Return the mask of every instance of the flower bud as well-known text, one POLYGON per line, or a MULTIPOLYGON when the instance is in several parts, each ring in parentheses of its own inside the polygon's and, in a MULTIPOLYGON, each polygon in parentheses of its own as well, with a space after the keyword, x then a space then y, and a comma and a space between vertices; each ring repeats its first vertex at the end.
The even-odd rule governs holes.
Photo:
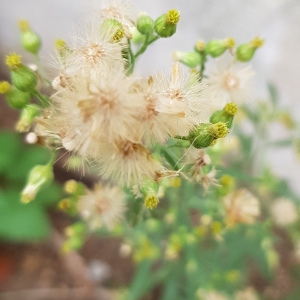
POLYGON ((12 53, 6 57, 6 63, 9 67, 11 71, 11 79, 14 86, 21 91, 26 92, 30 92, 34 91, 37 84, 37 77, 35 73, 29 68, 21 63, 21 56, 17 55, 16 53, 12 53))
POLYGON ((235 44, 235 40, 232 38, 227 38, 229 39, 221 40, 212 40, 207 43, 206 46, 205 50, 207 54, 215 58, 216 57, 218 57, 224 53, 226 49, 231 49, 233 48, 235 44))
POLYGON ((130 33, 132 37, 131 41, 135 44, 139 44, 144 43, 145 39, 145 36, 140 33, 136 27, 133 26, 129 28, 130 32, 130 33))
POLYGON ((21 109, 25 107, 30 101, 32 96, 28 93, 23 92, 10 85, 7 81, 3 81, 1 82, 0 83, 0 94, 4 94, 7 101, 9 105, 13 108, 17 109, 21 109))
POLYGON ((40 108, 36 105, 32 104, 25 106, 25 107, 22 111, 20 118, 16 126, 16 130, 20 132, 25 132, 29 131, 30 127, 34 121, 35 117, 37 117, 38 116, 40 112, 40 108))
POLYGON ((64 185, 64 189, 66 193, 77 196, 82 195, 85 191, 85 187, 82 183, 72 179, 67 181, 66 181, 64 185))
POLYGON ((190 68, 194 68, 200 65, 201 63, 201 57, 199 53, 195 52, 184 52, 176 51, 173 56, 174 60, 182 63, 190 68))
POLYGON ((152 34, 154 25, 154 20, 149 16, 145 14, 143 14, 138 18, 137 23, 137 28, 139 32, 143 35, 147 35, 152 34))
POLYGON ((229 131, 225 123, 221 122, 219 122, 215 124, 209 124, 203 123, 197 126, 194 130, 190 131, 189 135, 186 137, 176 137, 179 138, 189 140, 192 145, 196 148, 198 149, 203 148, 210 146, 213 142, 216 139, 225 137, 228 133, 229 131))
POLYGON ((154 26, 154 30, 160 37, 164 38, 171 37, 176 31, 177 23, 178 23, 180 19, 180 15, 179 11, 175 10, 169 10, 167 14, 163 14, 163 15, 156 19, 154 26))
POLYGON ((237 49, 236 54, 236 56, 239 61, 246 62, 251 60, 254 55, 255 51, 264 44, 264 40, 258 37, 255 37, 251 42, 244 44, 240 45, 237 49))
POLYGON ((38 53, 41 48, 41 41, 38 35, 30 29, 29 23, 25 20, 21 20, 20 22, 19 20, 19 26, 21 30, 21 43, 25 50, 26 50, 31 53, 36 54, 38 53))
POLYGON ((231 129, 234 117, 234 116, 237 112, 237 105, 231 102, 231 103, 226 104, 223 110, 219 110, 214 113, 213 114, 210 119, 210 122, 214 124, 218 122, 222 122, 226 124, 229 129, 230 127, 231 129))
POLYGON ((21 194, 21 201, 24 203, 28 203, 34 200, 34 199, 41 188, 52 182, 54 176, 53 175, 53 169, 51 164, 46 164, 48 165, 37 165, 31 169, 31 170, 28 177, 27 183, 21 194))

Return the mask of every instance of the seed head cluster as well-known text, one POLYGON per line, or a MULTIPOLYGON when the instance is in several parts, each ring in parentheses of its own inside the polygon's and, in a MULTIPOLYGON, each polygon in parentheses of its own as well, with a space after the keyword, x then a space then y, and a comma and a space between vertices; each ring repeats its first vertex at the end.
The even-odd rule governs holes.
POLYGON ((59 66, 58 74, 54 79, 52 85, 56 91, 53 95, 51 106, 44 115, 37 120, 38 125, 37 129, 38 134, 55 140, 55 144, 90 161, 94 161, 97 165, 101 175, 106 179, 118 184, 125 185, 141 184, 147 178, 154 181, 160 180, 169 173, 158 158, 152 155, 151 148, 157 143, 164 143, 171 137, 188 135, 189 131, 198 124, 209 120, 209 104, 202 95, 204 84, 200 82, 195 74, 183 70, 178 63, 174 63, 169 73, 158 72, 147 78, 142 78, 133 74, 127 76, 126 67, 129 63, 122 54, 128 50, 128 46, 126 33, 130 24, 136 22, 128 12, 127 5, 124 14, 116 1, 110 1, 90 23, 82 34, 74 37, 71 41, 60 41, 57 50, 59 66), (120 39, 120 33, 123 29, 125 33, 124 37, 120 39))

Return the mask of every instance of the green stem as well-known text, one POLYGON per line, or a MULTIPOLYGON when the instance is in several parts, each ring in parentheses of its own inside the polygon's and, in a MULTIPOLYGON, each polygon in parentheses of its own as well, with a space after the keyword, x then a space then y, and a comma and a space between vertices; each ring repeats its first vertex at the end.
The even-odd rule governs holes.
POLYGON ((43 82, 47 85, 51 87, 52 87, 52 83, 48 80, 46 76, 43 68, 39 57, 37 53, 36 55, 34 55, 36 66, 37 64, 39 74, 43 82))
POLYGON ((57 157, 58 152, 56 151, 54 151, 51 155, 51 157, 48 163, 48 165, 52 165, 53 166, 57 157))
POLYGON ((205 71, 205 64, 207 59, 206 58, 206 54, 207 53, 203 52, 199 55, 201 55, 201 59, 200 72, 200 80, 202 79, 204 71, 205 71))
POLYGON ((44 96, 37 90, 36 89, 33 93, 36 98, 38 98, 42 105, 42 106, 47 107, 50 105, 50 101, 49 101, 48 97, 44 96))
POLYGON ((159 36, 156 36, 149 40, 149 35, 147 35, 145 39, 145 41, 143 45, 140 49, 135 55, 135 59, 140 55, 144 53, 149 45, 151 44, 160 38, 159 36))
POLYGON ((135 57, 132 50, 131 45, 131 43, 129 39, 127 40, 128 42, 128 56, 129 62, 127 70, 126 75, 128 75, 132 74, 134 69, 135 63, 135 57))

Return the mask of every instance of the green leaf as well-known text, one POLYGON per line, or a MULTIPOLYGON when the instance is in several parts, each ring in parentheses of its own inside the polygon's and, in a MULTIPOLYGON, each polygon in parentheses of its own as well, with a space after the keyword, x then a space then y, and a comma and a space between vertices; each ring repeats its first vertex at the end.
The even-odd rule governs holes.
MULTIPOLYGON (((4 197, 8 204, 0 209, 0 237, 4 239, 18 241, 32 241, 33 239, 37 239, 46 238, 50 231, 50 225, 46 213, 41 206, 35 205, 25 205, 17 202, 16 199, 20 199, 18 193, 14 192, 9 192, 11 193, 6 193, 4 197)), ((3 197, 3 192, 0 196, 3 197)), ((1 203, 4 201, 1 199, 1 203)))

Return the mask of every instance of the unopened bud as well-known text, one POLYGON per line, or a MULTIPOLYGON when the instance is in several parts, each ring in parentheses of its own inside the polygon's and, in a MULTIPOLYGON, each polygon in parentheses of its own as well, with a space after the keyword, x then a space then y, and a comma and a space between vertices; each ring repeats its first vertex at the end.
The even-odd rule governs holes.
POLYGON ((25 107, 22 111, 20 118, 16 126, 17 131, 22 132, 27 132, 30 128, 33 122, 34 122, 34 118, 38 116, 40 112, 40 108, 36 105, 33 104, 25 106, 25 107))
POLYGON ((154 24, 154 20, 149 16, 145 14, 143 14, 138 18, 137 23, 137 28, 140 33, 144 35, 148 35, 152 33, 154 29, 153 30, 154 24))
POLYGON ((164 38, 171 37, 176 31, 177 23, 178 23, 180 19, 180 15, 179 11, 175 10, 171 10, 166 14, 164 14, 157 18, 154 25, 154 29, 155 31, 160 37, 164 38))
POLYGON ((255 37, 251 42, 244 44, 243 44, 238 47, 236 52, 236 56, 239 61, 246 62, 251 60, 254 55, 255 51, 264 44, 264 40, 258 37, 255 37))
POLYGON ((234 39, 230 38, 223 40, 212 40, 207 43, 206 46, 205 50, 207 54, 215 58, 216 57, 218 57, 224 53, 227 49, 231 49, 234 47, 235 43, 234 39))
POLYGON ((25 187, 22 192, 21 199, 22 203, 28 203, 32 201, 40 190, 42 188, 48 184, 52 182, 54 176, 53 175, 53 170, 52 165, 48 164, 46 165, 37 165, 31 169, 31 170, 28 177, 27 183, 25 187))
POLYGON ((229 129, 230 127, 231 129, 234 117, 234 116, 237 112, 237 105, 231 102, 231 103, 226 104, 224 108, 221 110, 219 110, 214 113, 213 114, 210 119, 210 122, 214 124, 218 122, 222 122, 226 124, 229 129))
POLYGON ((21 109, 25 107, 30 101, 31 97, 32 96, 28 93, 23 92, 10 85, 7 81, 3 81, 1 82, 0 83, 0 94, 4 94, 5 97, 9 105, 13 108, 17 109, 21 109))
POLYGON ((25 50, 26 50, 31 53, 36 54, 38 53, 41 48, 41 41, 39 37, 35 32, 30 29, 30 27, 29 23, 25 20, 21 20, 20 22, 19 20, 19 26, 21 30, 21 43, 25 50))
POLYGON ((203 123, 199 125, 194 129, 191 131, 187 137, 176 137, 182 139, 189 140, 192 145, 196 148, 198 149, 208 147, 211 145, 214 140, 225 137, 228 133, 229 131, 225 123, 221 122, 219 122, 215 124, 209 124, 203 123))
POLYGON ((175 53, 174 51, 173 59, 182 63, 190 68, 194 68, 200 65, 201 63, 201 57, 199 53, 195 52, 184 52, 176 51, 175 53))
POLYGON ((6 63, 9 67, 11 71, 11 79, 14 86, 21 91, 26 92, 30 92, 34 91, 37 84, 37 77, 35 73, 29 68, 21 63, 21 56, 17 55, 16 53, 12 53, 6 57, 6 63))
POLYGON ((141 34, 137 28, 132 26, 131 28, 130 26, 130 33, 132 37, 131 42, 132 40, 132 43, 136 44, 140 44, 144 42, 145 40, 145 36, 141 34))

